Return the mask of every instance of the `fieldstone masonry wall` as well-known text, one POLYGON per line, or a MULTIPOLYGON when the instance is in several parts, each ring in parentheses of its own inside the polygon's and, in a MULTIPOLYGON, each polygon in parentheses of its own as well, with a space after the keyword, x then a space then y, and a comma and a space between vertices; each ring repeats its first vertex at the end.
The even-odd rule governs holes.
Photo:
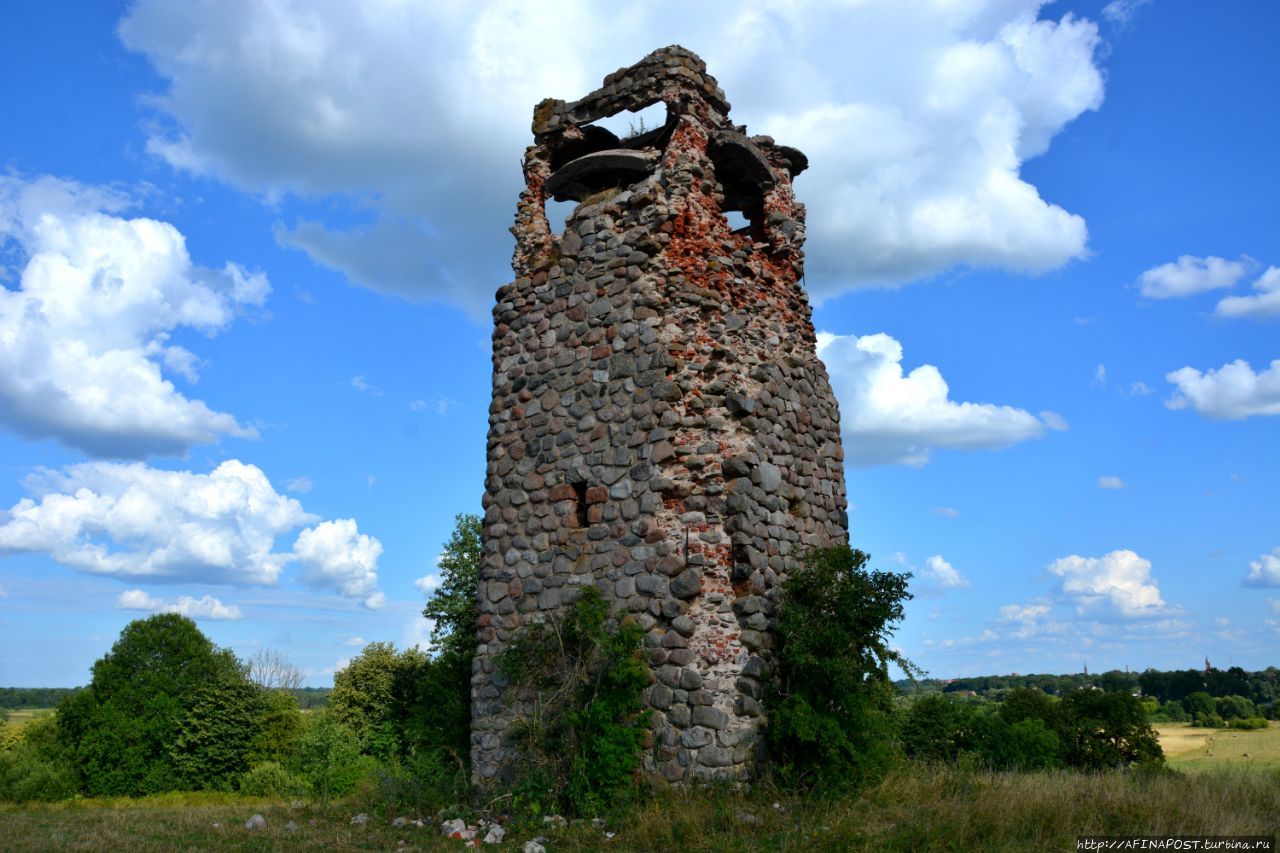
POLYGON ((477 655, 473 680, 472 760, 476 783, 506 782, 518 757, 506 733, 524 706, 496 668, 496 656, 520 627, 555 614, 591 583, 647 630, 645 650, 657 678, 645 695, 656 720, 645 762, 655 776, 672 782, 750 778, 760 747, 762 681, 770 669, 774 607, 780 582, 808 549, 847 541, 847 515, 837 405, 819 360, 802 278, 805 209, 792 196, 792 179, 808 165, 802 154, 730 123, 726 99, 698 56, 671 46, 609 76, 601 89, 572 104, 550 99, 537 105, 515 226, 514 281, 497 291, 477 655), (667 123, 624 140, 590 122, 660 102, 668 107, 667 123), (559 236, 544 211, 549 198, 579 202, 559 236), (748 224, 733 231, 724 213, 737 210, 748 224))

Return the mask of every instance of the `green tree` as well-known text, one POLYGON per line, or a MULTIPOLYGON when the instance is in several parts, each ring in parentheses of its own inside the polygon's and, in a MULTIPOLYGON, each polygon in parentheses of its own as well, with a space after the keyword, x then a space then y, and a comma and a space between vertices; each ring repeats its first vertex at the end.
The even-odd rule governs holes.
POLYGON ((465 771, 469 765, 472 664, 476 647, 478 586, 482 549, 482 521, 477 514, 457 514, 455 526, 439 560, 442 581, 424 607, 423 616, 432 621, 432 639, 435 656, 429 660, 416 661, 411 671, 405 669, 405 676, 413 680, 403 738, 407 754, 447 772, 465 771))
POLYGON ((310 714, 301 736, 298 749, 292 761, 292 766, 297 775, 317 797, 326 802, 332 796, 344 796, 352 791, 357 783, 370 769, 362 760, 372 760, 361 756, 359 740, 354 733, 341 723, 329 708, 310 714))
POLYGON ((266 762, 285 763, 295 750, 302 730, 303 720, 296 698, 290 693, 278 689, 263 691, 263 701, 260 713, 255 724, 255 731, 247 756, 251 765, 266 762))
POLYGON ((187 617, 167 612, 129 623, 109 653, 94 664, 89 689, 69 696, 59 707, 58 721, 61 739, 67 746, 87 793, 94 795, 136 795, 173 790, 181 784, 171 749, 205 687, 244 680, 244 672, 232 652, 216 648, 187 617))
POLYGON ((777 678, 770 696, 768 740, 780 776, 788 783, 830 789, 859 785, 881 775, 891 759, 891 686, 888 669, 891 662, 914 674, 919 670, 888 644, 895 627, 903 616, 903 603, 911 598, 907 585, 910 575, 865 570, 869 555, 845 546, 812 552, 783 585, 778 614, 777 678))
POLYGON ((418 665, 413 680, 413 697, 405 717, 404 735, 406 752, 412 756, 427 759, 443 768, 464 771, 469 767, 471 682, 473 652, 467 654, 453 647, 418 665))
POLYGON ((904 716, 900 731, 900 741, 907 756, 928 761, 953 761, 964 746, 962 739, 965 726, 966 709, 939 693, 923 696, 914 703, 904 716))
POLYGON ((417 685, 429 663, 427 655, 415 647, 398 653, 392 643, 377 642, 370 644, 343 669, 336 674, 328 706, 337 720, 355 735, 366 753, 382 759, 404 756, 407 752, 406 732, 416 704, 420 698, 417 685))
POLYGON ((1059 700, 1049 696, 1037 688, 1018 688, 1009 692, 1005 697, 999 709, 1000 717, 1012 725, 1026 719, 1037 719, 1043 721, 1052 728, 1057 718, 1057 708, 1059 700))
POLYGON ((1028 718, 1009 725, 1005 736, 994 746, 1000 750, 1003 760, 998 766, 1025 771, 1048 769, 1058 765, 1060 752, 1060 737, 1042 719, 1028 718))
POLYGON ((1217 698, 1214 701, 1216 713, 1225 720, 1254 718, 1259 715, 1254 703, 1247 698, 1236 694, 1217 698))
POLYGON ((474 655, 476 642, 479 571, 482 555, 482 520, 477 514, 457 514, 455 518, 455 527, 438 561, 441 574, 441 586, 433 592, 423 611, 423 616, 433 622, 431 640, 442 653, 453 651, 469 659, 474 655))
POLYGON ((1207 716, 1215 713, 1216 709, 1213 697, 1202 690, 1183 697, 1182 703, 1188 714, 1194 719, 1198 717, 1207 716))
POLYGON ((1057 729, 1062 742, 1063 756, 1066 764, 1091 770, 1123 766, 1132 763, 1163 762, 1164 757, 1157 738, 1148 721, 1140 700, 1128 693, 1111 693, 1085 688, 1064 696, 1060 703, 1057 729))

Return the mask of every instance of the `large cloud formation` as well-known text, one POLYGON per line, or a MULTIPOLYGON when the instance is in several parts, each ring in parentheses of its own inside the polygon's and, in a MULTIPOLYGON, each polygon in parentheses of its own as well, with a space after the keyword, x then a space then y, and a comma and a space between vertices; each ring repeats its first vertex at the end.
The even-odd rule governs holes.
POLYGON ((275 551, 276 538, 318 520, 295 499, 278 494, 259 467, 229 459, 207 474, 162 470, 139 463, 87 462, 58 471, 44 470, 27 478, 26 487, 33 496, 0 513, 0 553, 38 552, 79 571, 137 581, 276 586, 286 565, 300 563, 299 581, 311 587, 334 590, 376 609, 385 600, 377 588, 377 560, 383 548, 376 538, 359 534, 354 520, 325 521, 301 531, 291 551, 275 551))
POLYGON ((954 401, 949 398, 949 387, 936 366, 924 364, 904 374, 902 345, 890 335, 839 336, 821 331, 818 336, 818 352, 826 366, 841 409, 841 427, 847 459, 853 465, 900 464, 920 466, 928 461, 934 448, 961 450, 995 449, 1044 435, 1046 428, 1063 429, 1066 425, 1056 413, 1042 413, 1041 418, 1015 407, 954 401))
POLYGON ((1037 18, 1044 0, 1004 0, 941 4, 927 0, 836 4, 763 0, 685 4, 645 2, 546 4, 505 0, 466 4, 212 0, 177 7, 162 0, 140 0, 118 27, 124 44, 146 55, 168 84, 151 102, 158 114, 147 149, 177 168, 214 176, 270 198, 346 196, 365 220, 353 227, 350 204, 339 221, 304 218, 281 226, 277 238, 366 287, 403 296, 448 301, 478 313, 506 274, 507 226, 522 182, 515 161, 529 140, 530 108, 545 96, 573 98, 595 87, 605 73, 674 41, 699 51, 736 104, 736 119, 808 152, 814 165, 798 189, 810 208, 810 286, 818 298, 861 285, 894 285, 961 265, 1044 271, 1086 253, 1085 221, 1044 199, 1020 174, 1022 162, 1043 153, 1066 124, 1103 101, 1103 80, 1096 63, 1097 27, 1069 14, 1056 21, 1037 18))
POLYGON ((29 181, 0 175, 0 242, 15 241, 25 262, 16 291, 0 287, 0 422, 29 437, 50 437, 95 456, 139 458, 149 454, 181 454, 192 444, 216 441, 220 435, 255 437, 255 429, 180 393, 164 373, 196 382, 199 357, 170 340, 176 329, 187 328, 211 335, 227 327, 241 306, 262 304, 270 289, 266 277, 229 262, 220 271, 193 265, 182 234, 169 224, 146 218, 125 219, 116 214, 130 203, 121 194, 50 178, 29 181))

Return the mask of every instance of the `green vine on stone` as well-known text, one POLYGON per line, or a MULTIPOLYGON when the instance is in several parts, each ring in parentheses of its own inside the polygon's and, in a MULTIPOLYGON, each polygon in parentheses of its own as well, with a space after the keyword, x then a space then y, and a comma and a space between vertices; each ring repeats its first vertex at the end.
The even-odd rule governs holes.
POLYGON ((596 587, 584 587, 565 615, 526 628, 511 641, 498 658, 499 671, 510 683, 522 714, 512 731, 520 758, 514 789, 516 805, 535 813, 553 810, 591 816, 625 801, 638 791, 645 736, 651 720, 641 697, 651 678, 642 651, 643 629, 630 618, 611 618, 608 604, 596 587))

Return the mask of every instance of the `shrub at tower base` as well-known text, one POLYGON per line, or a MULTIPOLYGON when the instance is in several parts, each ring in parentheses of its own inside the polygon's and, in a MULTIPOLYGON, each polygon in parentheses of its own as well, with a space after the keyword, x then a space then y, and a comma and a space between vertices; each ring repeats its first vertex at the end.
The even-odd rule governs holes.
POLYGON ((641 653, 643 630, 631 618, 610 619, 608 604, 595 587, 584 588, 564 617, 529 626, 505 649, 499 663, 502 674, 511 681, 529 711, 513 732, 523 757, 513 792, 516 806, 536 813, 550 809, 578 814, 596 814, 623 801, 636 791, 650 715, 643 707, 642 692, 649 684, 649 670, 641 653))
POLYGON ((919 670, 888 644, 895 626, 903 617, 903 603, 912 597, 906 588, 910 575, 865 570, 870 555, 845 546, 810 552, 803 566, 784 582, 779 607, 777 669, 768 698, 769 722, 766 731, 773 771, 779 782, 787 786, 832 791, 853 788, 879 779, 888 769, 895 754, 892 691, 888 668, 892 661, 911 674, 919 670))

